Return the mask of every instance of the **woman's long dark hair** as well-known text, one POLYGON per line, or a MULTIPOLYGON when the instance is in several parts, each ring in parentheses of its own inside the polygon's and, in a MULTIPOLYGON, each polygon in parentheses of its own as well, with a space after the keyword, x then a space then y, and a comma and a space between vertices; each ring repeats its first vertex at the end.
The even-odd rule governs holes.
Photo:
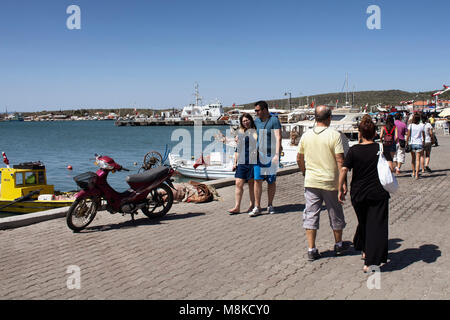
POLYGON ((245 113, 241 115, 239 119, 240 124, 240 128, 245 131, 247 130, 243 125, 242 121, 244 117, 250 120, 250 129, 256 129, 256 127, 254 123, 254 121, 252 117, 249 113, 245 113))
POLYGON ((389 134, 390 133, 392 129, 395 125, 394 123, 394 119, 392 115, 389 115, 386 120, 386 130, 389 134))

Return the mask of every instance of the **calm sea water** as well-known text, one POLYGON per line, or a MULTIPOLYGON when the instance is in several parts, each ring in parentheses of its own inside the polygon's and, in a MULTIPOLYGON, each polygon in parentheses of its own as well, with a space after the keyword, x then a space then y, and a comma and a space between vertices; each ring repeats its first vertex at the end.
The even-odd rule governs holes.
MULTIPOLYGON (((96 171, 98 167, 94 165, 94 154, 106 155, 111 157, 118 163, 132 171, 130 172, 119 172, 109 175, 108 181, 117 191, 125 191, 128 187, 125 179, 128 174, 137 173, 147 152, 154 150, 164 155, 166 145, 171 149, 180 142, 181 138, 176 141, 171 141, 172 133, 178 129, 188 130, 194 138, 194 127, 159 127, 151 126, 133 127, 129 126, 123 127, 116 127, 113 121, 59 121, 57 122, 0 122, 0 133, 1 139, 0 150, 5 152, 10 162, 10 166, 23 162, 40 161, 45 164, 47 171, 47 183, 55 185, 55 190, 64 191, 76 190, 77 186, 73 180, 74 176, 87 171, 96 171), (68 164, 74 168, 70 172, 67 168, 68 164)), ((203 133, 210 128, 226 134, 227 126, 203 126, 203 133)), ((201 146, 205 148, 211 142, 203 141, 201 146)), ((192 151, 194 151, 194 143, 192 140, 191 145, 192 151)), ((200 154, 192 154, 196 157, 200 154)))

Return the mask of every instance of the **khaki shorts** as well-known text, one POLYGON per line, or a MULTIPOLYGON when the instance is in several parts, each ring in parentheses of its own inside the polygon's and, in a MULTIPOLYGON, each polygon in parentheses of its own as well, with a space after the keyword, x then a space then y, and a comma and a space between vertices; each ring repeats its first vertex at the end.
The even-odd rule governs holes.
POLYGON ((338 191, 331 191, 314 188, 305 188, 305 195, 306 207, 303 214, 303 227, 306 229, 312 229, 316 230, 319 229, 320 215, 322 208, 322 204, 324 201, 328 211, 331 229, 335 230, 343 230, 346 225, 342 206, 341 205, 338 200, 338 191))

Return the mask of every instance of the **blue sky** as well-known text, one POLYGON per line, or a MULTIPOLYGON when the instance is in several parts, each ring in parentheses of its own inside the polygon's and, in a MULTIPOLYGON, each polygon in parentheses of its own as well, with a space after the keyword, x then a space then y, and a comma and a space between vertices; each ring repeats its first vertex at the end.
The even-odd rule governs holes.
POLYGON ((29 111, 83 108, 114 108, 130 106, 152 108, 181 107, 193 101, 194 82, 198 82, 205 103, 218 99, 225 105, 246 103, 262 99, 284 98, 285 91, 292 91, 292 96, 307 95, 341 91, 347 71, 350 91, 396 89, 411 91, 439 90, 443 84, 450 84, 450 4, 449 0, 421 1, 388 0, 267 1, 245 0, 238 1, 124 0, 62 0, 46 1, 1 0, 0 7, 0 113, 8 106, 8 111, 29 111), (70 30, 66 28, 67 8, 74 3, 81 8, 81 30, 70 30), (365 24, 369 16, 366 12, 369 5, 378 5, 381 10, 381 30, 369 30, 365 24))

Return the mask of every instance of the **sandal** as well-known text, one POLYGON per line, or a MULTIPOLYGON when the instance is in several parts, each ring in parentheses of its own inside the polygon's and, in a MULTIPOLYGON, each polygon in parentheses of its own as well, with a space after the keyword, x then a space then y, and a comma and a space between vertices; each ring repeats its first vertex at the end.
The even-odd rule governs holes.
POLYGON ((232 209, 230 209, 226 211, 231 215, 235 214, 239 214, 241 212, 237 211, 233 211, 232 209))

